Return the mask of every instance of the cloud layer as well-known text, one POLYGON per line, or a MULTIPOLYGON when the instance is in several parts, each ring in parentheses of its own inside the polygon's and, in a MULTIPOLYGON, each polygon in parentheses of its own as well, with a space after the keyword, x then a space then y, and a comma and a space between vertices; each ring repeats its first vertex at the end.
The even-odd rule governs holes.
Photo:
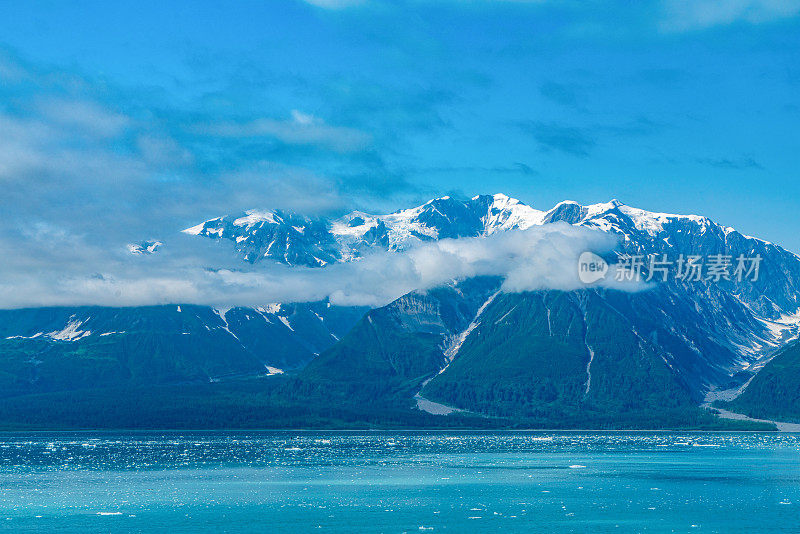
POLYGON ((441 248, 370 260, 320 273, 244 266, 225 247, 186 238, 177 231, 212 217, 254 209, 286 208, 311 215, 338 214, 354 209, 384 213, 438 196, 504 191, 541 208, 570 197, 586 204, 614 197, 655 210, 701 213, 798 250, 796 156, 798 5, 776 0, 647 0, 643 2, 332 1, 288 1, 231 8, 211 3, 171 3, 149 10, 104 3, 91 10, 65 5, 58 9, 27 2, 0 20, 0 272, 2 306, 88 303, 245 302, 250 298, 287 299, 287 286, 304 298, 334 293, 345 299, 378 302, 401 291, 443 278, 424 266, 426 254, 445 265, 454 260, 452 276, 484 271, 508 276, 509 286, 532 287, 531 271, 467 261, 441 248), (128 243, 165 242, 157 254, 130 257, 128 243), (362 291, 360 280, 371 280, 390 289, 362 291), (368 273, 375 271, 400 272, 394 279, 368 273))
POLYGON ((664 0, 664 16, 661 25, 664 30, 671 31, 681 31, 696 30, 739 22, 746 22, 752 24, 759 24, 796 16, 800 13, 800 3, 793 0, 664 0))
POLYGON ((505 279, 503 289, 510 292, 544 289, 570 290, 584 287, 577 277, 577 259, 583 251, 608 252, 616 246, 616 238, 598 231, 557 223, 527 230, 502 233, 482 238, 449 239, 421 244, 401 253, 377 252, 354 262, 317 269, 262 263, 247 267, 233 260, 229 244, 179 235, 159 253, 148 255, 131 255, 126 250, 112 256, 82 239, 63 235, 57 229, 40 228, 30 236, 32 245, 42 256, 21 258, 4 267, 0 284, 0 307, 28 307, 50 305, 85 305, 130 306, 176 303, 191 303, 221 306, 259 306, 270 302, 311 301, 329 297, 334 304, 376 306, 385 304, 412 290, 423 290, 473 276, 499 276, 505 279), (47 252, 49 245, 57 240, 72 252, 58 251, 62 263, 56 268, 47 252))

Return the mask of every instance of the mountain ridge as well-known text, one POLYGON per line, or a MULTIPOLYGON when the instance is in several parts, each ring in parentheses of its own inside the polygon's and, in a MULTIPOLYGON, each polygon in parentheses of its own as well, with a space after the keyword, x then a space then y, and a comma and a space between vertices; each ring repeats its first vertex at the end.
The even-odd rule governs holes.
POLYGON ((314 218, 282 210, 258 211, 211 219, 184 231, 194 236, 231 241, 236 252, 256 270, 262 261, 273 261, 294 267, 320 267, 358 260, 372 250, 401 251, 438 239, 480 238, 555 223, 591 228, 618 236, 618 246, 612 255, 757 255, 763 259, 758 280, 665 280, 636 293, 587 286, 573 291, 502 291, 498 278, 467 278, 422 291, 413 291, 375 309, 332 306, 326 302, 223 308, 181 305, 129 308, 74 308, 0 311, 0 378, 9 394, 20 395, 74 391, 100 383, 110 387, 271 380, 275 403, 309 406, 341 403, 352 416, 369 406, 373 414, 410 414, 421 398, 458 409, 463 416, 533 421, 538 425, 558 424, 645 427, 667 405, 660 424, 688 424, 700 417, 696 411, 708 391, 741 386, 763 368, 777 352, 800 335, 800 257, 770 242, 747 236, 705 217, 644 211, 616 200, 585 206, 566 200, 543 212, 500 193, 463 200, 443 196, 412 208, 380 216, 355 211, 336 219, 314 218))
POLYGON ((560 202, 548 211, 538 210, 502 193, 491 195, 477 195, 467 200, 459 200, 449 196, 436 198, 418 206, 382 215, 375 215, 356 210, 338 218, 314 218, 280 210, 249 210, 239 215, 217 217, 183 230, 186 234, 210 238, 231 240, 245 260, 252 263, 269 259, 290 265, 322 267, 331 263, 355 260, 367 249, 377 246, 389 250, 401 250, 417 243, 436 239, 485 236, 501 231, 524 229, 557 221, 609 231, 615 229, 614 216, 630 221, 634 230, 655 234, 667 224, 688 220, 703 229, 718 228, 724 235, 735 234, 746 240, 753 240, 773 246, 770 242, 742 234, 731 227, 720 225, 705 216, 653 212, 629 206, 615 199, 608 202, 584 205, 568 200, 560 202))

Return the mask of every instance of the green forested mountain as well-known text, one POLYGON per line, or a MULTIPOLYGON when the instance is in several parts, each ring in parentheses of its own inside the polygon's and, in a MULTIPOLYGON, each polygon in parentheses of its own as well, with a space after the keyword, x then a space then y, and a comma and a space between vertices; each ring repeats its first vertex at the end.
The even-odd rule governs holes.
POLYGON ((746 414, 751 417, 792 422, 800 422, 800 340, 792 343, 780 351, 752 379, 742 394, 732 402, 721 404, 726 408, 746 414))
POLYGON ((524 421, 535 426, 564 427, 659 427, 665 425, 687 425, 701 416, 688 387, 670 369, 659 349, 636 334, 630 321, 610 306, 598 291, 580 292, 541 291, 518 294, 499 293, 497 280, 483 280, 481 285, 475 280, 469 288, 458 286, 424 294, 410 294, 391 305, 368 313, 343 340, 311 363, 290 387, 293 393, 343 402, 380 402, 398 408, 411 406, 415 392, 427 400, 488 417, 524 421))
POLYGON ((464 329, 489 295, 496 291, 500 281, 493 278, 476 278, 455 287, 444 287, 425 292, 413 292, 384 307, 373 310, 366 314, 340 342, 321 354, 301 372, 291 394, 301 391, 313 397, 325 397, 342 402, 364 403, 387 402, 399 407, 411 407, 413 395, 424 381, 440 370, 446 363, 444 347, 453 334, 464 329))
POLYGON ((548 291, 544 292, 500 295, 489 304, 479 318, 480 322, 465 340, 453 362, 427 384, 421 393, 427 398, 478 412, 501 416, 592 422, 605 427, 612 419, 619 422, 650 418, 653 422, 686 416, 694 407, 688 388, 671 372, 658 349, 637 335, 628 320, 610 307, 600 294, 593 291, 574 293, 548 291))
POLYGON ((73 308, 42 308, 18 310, 0 310, 0 397, 26 394, 85 389, 220 381, 240 376, 251 376, 289 371, 302 366, 346 333, 364 312, 364 308, 337 308, 321 303, 275 306, 268 309, 234 308, 227 310, 191 305, 126 308, 89 307, 73 308))
MULTIPOLYGON (((499 193, 465 200, 444 197, 384 216, 356 212, 335 220, 312 219, 283 212, 264 212, 214 219, 188 229, 189 233, 231 244, 254 268, 269 260, 314 269, 383 253, 403 252, 442 239, 491 239, 514 232, 520 240, 536 239, 535 227, 602 232, 618 239, 617 254, 659 257, 681 255, 761 257, 760 277, 755 280, 663 280, 637 292, 569 285, 570 291, 503 287, 503 278, 476 276, 450 280, 435 288, 415 290, 377 309, 332 306, 329 301, 226 308, 175 305, 126 308, 78 307, 0 310, 0 424, 129 425, 219 425, 226 417, 243 425, 285 427, 306 413, 309 425, 454 425, 571 428, 680 428, 724 425, 700 408, 708 391, 740 386, 762 362, 800 333, 800 258, 773 244, 747 236, 700 216, 647 212, 615 201, 585 206, 566 200, 545 213, 499 193)), ((796 354, 788 349, 769 363, 734 406, 758 416, 797 417, 796 354)), ((501 248, 488 271, 476 263, 476 272, 493 272, 510 257, 501 248)))

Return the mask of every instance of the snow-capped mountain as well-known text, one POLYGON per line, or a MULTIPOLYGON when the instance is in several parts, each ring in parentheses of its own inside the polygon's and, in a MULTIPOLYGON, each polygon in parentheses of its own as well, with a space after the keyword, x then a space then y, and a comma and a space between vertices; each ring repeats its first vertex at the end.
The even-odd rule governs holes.
MULTIPOLYGON (((213 219, 184 231, 196 235, 233 240, 247 261, 277 260, 284 263, 323 267, 332 262, 356 260, 366 250, 376 247, 398 251, 434 239, 486 236, 498 232, 519 230, 560 221, 620 235, 620 254, 684 256, 699 255, 760 256, 762 260, 758 281, 679 282, 671 280, 637 296, 623 295, 615 304, 641 337, 651 337, 668 366, 688 384, 695 397, 711 388, 721 387, 738 374, 758 369, 779 346, 797 337, 800 320, 800 258, 774 244, 745 235, 702 216, 651 212, 626 205, 616 200, 585 206, 568 200, 547 211, 541 211, 500 193, 460 200, 449 197, 436 198, 420 206, 383 215, 355 212, 334 220, 312 219, 282 212, 249 212, 242 216, 213 219)), ((603 296, 607 304, 616 298, 603 296)))
POLYGON ((157 252, 159 248, 163 246, 163 243, 161 241, 153 240, 149 240, 136 243, 127 244, 127 248, 130 253, 136 255, 149 254, 153 254, 157 252))
POLYGON ((273 260, 288 264, 321 267, 331 263, 356 259, 366 250, 375 247, 391 250, 401 250, 420 242, 446 238, 475 237, 506 230, 523 229, 543 223, 545 214, 505 195, 497 194, 476 196, 466 201, 445 197, 434 199, 420 206, 383 215, 373 215, 362 212, 353 212, 336 219, 311 218, 281 210, 267 211, 252 210, 240 215, 215 218, 184 230, 188 234, 233 241, 245 260, 252 263, 265 260, 273 260))
POLYGON ((192 305, 155 306, 126 308, 90 307, 0 310, 0 369, 7 371, 0 376, 0 386, 4 394, 42 392, 50 390, 182 382, 212 382, 236 377, 281 374, 301 367, 338 341, 364 313, 365 309, 332 306, 326 302, 303 304, 266 304, 260 307, 224 309, 192 305))
MULTIPOLYGON (((702 216, 649 212, 614 201, 584 206, 567 200, 544 212, 500 193, 461 200, 445 196, 389 215, 354 212, 336 219, 314 218, 285 211, 255 211, 212 219, 183 231, 191 235, 229 241, 247 263, 274 261, 293 266, 323 267, 336 262, 356 261, 371 249, 398 251, 436 239, 486 236, 563 222, 619 235, 618 254, 753 257, 762 258, 758 280, 681 281, 674 278, 637 293, 590 288, 572 292, 540 291, 513 295, 499 292, 499 280, 458 280, 447 288, 406 295, 385 307, 374 310, 330 307, 327 303, 275 304, 226 310, 200 306, 164 306, 126 309, 92 308, 16 310, 3 312, 0 351, 7 356, 8 391, 43 391, 107 380, 206 380, 302 369, 303 391, 345 383, 344 392, 366 391, 375 396, 410 392, 471 411, 496 415, 550 413, 588 403, 602 412, 604 406, 673 404, 676 410, 702 400, 706 392, 741 385, 800 333, 800 257, 774 244, 745 235, 702 216)), ((130 252, 146 253, 158 246, 145 241, 130 252)))
POLYGON ((722 284, 728 292, 735 293, 764 318, 781 322, 781 318, 795 314, 800 303, 796 289, 800 284, 797 256, 771 243, 744 235, 729 227, 718 224, 705 217, 651 212, 628 206, 616 200, 586 206, 570 201, 561 202, 548 211, 540 211, 503 194, 476 196, 466 201, 447 197, 438 198, 416 207, 382 215, 354 212, 337 219, 311 218, 283 211, 250 211, 242 215, 215 218, 183 231, 189 234, 233 241, 235 249, 250 263, 272 260, 291 265, 322 267, 331 263, 357 259, 368 249, 402 250, 421 242, 447 238, 486 236, 497 232, 519 230, 560 221, 620 235, 623 243, 622 251, 633 254, 707 255, 712 254, 759 255, 764 259, 759 282, 755 284, 722 284))

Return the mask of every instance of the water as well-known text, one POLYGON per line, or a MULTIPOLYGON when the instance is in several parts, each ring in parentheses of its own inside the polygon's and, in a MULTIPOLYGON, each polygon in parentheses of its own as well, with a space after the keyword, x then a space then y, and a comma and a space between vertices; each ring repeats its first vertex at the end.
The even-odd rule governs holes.
POLYGON ((406 532, 754 532, 796 532, 800 526, 800 434, 739 433, 259 433, 237 433, 74 433, 0 434, 0 530, 19 532, 406 532))

